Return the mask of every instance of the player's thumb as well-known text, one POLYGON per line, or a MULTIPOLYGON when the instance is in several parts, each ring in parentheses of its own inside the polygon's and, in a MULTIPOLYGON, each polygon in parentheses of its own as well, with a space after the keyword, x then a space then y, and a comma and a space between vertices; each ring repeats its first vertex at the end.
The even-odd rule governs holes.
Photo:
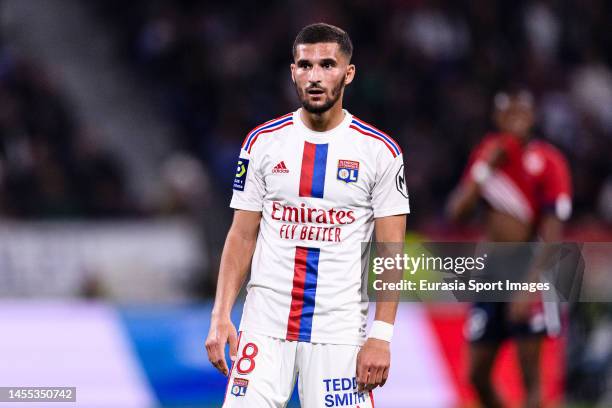
POLYGON ((229 338, 229 349, 230 359, 232 362, 236 359, 238 343, 237 338, 236 332, 232 330, 230 333, 229 338))

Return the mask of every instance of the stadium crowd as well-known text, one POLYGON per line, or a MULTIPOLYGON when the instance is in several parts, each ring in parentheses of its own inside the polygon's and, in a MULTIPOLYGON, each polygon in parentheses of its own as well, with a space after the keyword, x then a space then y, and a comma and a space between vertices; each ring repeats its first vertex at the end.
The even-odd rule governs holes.
MULTIPOLYGON (((523 84, 534 90, 539 106, 537 137, 547 138, 564 151, 570 161, 575 189, 575 223, 585 219, 612 221, 612 153, 608 148, 612 134, 612 36, 605 18, 612 12, 610 3, 599 0, 586 2, 534 1, 467 1, 300 2, 266 2, 136 1, 102 0, 89 3, 90 11, 105 20, 116 45, 117 57, 133 66, 157 92, 160 110, 177 125, 176 152, 198 158, 210 174, 216 198, 227 203, 238 147, 248 129, 297 106, 288 71, 292 38, 300 26, 323 19, 346 28, 354 40, 358 78, 348 89, 347 104, 352 113, 373 122, 393 136, 405 150, 413 211, 411 226, 440 225, 446 197, 462 171, 469 150, 491 127, 491 101, 496 90, 511 84, 523 84)), ((8 217, 101 216, 122 216, 142 213, 126 194, 121 163, 96 143, 95 130, 79 123, 60 86, 43 66, 4 47, 0 53, 0 213, 8 217)))
POLYGON ((199 157, 212 174, 220 199, 229 197, 237 149, 248 129, 297 107, 288 71, 292 38, 300 27, 313 21, 324 20, 346 28, 355 43, 354 61, 357 67, 357 79, 348 89, 347 105, 352 113, 376 124, 396 138, 405 151, 413 212, 410 225, 422 226, 440 222, 444 200, 460 175, 470 149, 491 127, 491 100, 497 89, 512 84, 524 84, 533 90, 539 105, 537 136, 549 139, 567 154, 572 168, 575 190, 575 222, 592 216, 612 222, 612 151, 608 148, 612 134, 612 35, 609 28, 610 3, 600 0, 584 2, 537 1, 415 1, 269 2, 133 1, 109 0, 93 2, 92 11, 107 21, 116 38, 118 55, 128 61, 160 90, 159 104, 180 129, 176 147, 199 157))
POLYGON ((0 215, 9 218, 22 218, 111 217, 137 214, 136 210, 126 197, 121 164, 109 153, 100 148, 95 136, 95 131, 80 124, 71 105, 51 72, 35 60, 16 52, 8 47, 0 47, 0 215))

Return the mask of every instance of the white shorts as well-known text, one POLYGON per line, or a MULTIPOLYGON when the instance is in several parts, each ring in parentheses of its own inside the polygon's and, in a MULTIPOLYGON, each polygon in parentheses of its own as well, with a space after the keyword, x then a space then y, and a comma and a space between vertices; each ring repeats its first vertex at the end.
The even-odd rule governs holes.
POLYGON ((292 394, 297 377, 299 395, 302 408, 346 407, 361 408, 373 408, 374 404, 372 392, 357 393, 356 374, 356 359, 360 346, 350 345, 320 344, 285 340, 252 333, 240 332, 237 357, 231 369, 223 407, 228 408, 242 407, 251 408, 285 407, 292 394))

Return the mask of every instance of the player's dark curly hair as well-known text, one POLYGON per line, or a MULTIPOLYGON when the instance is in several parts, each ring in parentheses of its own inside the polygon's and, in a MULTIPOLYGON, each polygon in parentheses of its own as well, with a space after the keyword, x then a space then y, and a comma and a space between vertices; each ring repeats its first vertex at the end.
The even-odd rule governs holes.
POLYGON ((350 37, 345 31, 338 27, 324 23, 316 23, 304 27, 297 35, 294 42, 292 51, 295 58, 297 46, 301 44, 331 43, 335 43, 339 44, 340 50, 342 52, 351 59, 353 51, 353 46, 350 37))

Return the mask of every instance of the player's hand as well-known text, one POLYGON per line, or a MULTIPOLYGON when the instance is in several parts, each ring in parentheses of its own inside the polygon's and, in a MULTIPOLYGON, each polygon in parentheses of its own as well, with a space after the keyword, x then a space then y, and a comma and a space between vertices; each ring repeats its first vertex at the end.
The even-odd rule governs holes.
POLYGON ((379 386, 383 386, 388 378, 390 363, 390 343, 386 341, 374 338, 369 338, 360 350, 357 356, 357 377, 358 391, 371 390, 379 386))
POLYGON ((237 354, 237 331, 229 317, 222 318, 213 316, 211 320, 211 326, 205 343, 209 360, 213 365, 217 369, 226 376, 230 373, 225 358, 225 345, 229 342, 231 360, 234 361, 237 354))

